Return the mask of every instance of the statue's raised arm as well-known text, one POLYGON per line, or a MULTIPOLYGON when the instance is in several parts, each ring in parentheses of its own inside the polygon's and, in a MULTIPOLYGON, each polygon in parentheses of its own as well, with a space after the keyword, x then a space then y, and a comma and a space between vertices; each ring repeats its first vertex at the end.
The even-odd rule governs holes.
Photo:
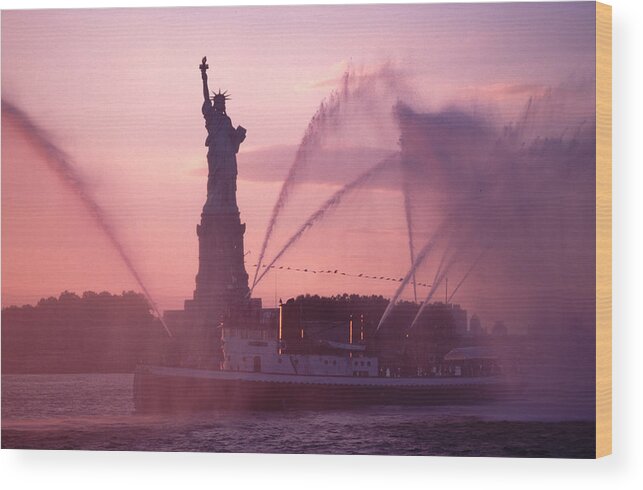
POLYGON ((202 64, 198 67, 201 71, 202 78, 203 84, 203 90, 204 102, 210 104, 210 100, 208 84, 207 69, 210 67, 207 63, 207 57, 204 56, 202 59, 202 64))
POLYGON ((204 143, 208 148, 207 158, 208 162, 208 196, 203 213, 229 211, 238 215, 236 200, 237 163, 236 157, 240 144, 245 140, 246 130, 240 126, 235 129, 230 118, 226 112, 226 102, 229 98, 226 90, 222 93, 220 89, 211 96, 208 84, 207 69, 208 71, 207 58, 203 57, 202 62, 199 68, 202 75, 204 100, 202 106, 202 110, 208 135, 204 143))

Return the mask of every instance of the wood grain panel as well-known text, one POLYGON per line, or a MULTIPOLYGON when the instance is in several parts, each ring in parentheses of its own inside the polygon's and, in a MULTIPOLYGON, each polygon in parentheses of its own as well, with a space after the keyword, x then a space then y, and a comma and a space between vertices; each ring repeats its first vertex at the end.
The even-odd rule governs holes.
POLYGON ((596 2, 596 330, 596 456, 601 457, 612 453, 612 444, 612 309, 611 280, 612 276, 611 261, 611 233, 612 229, 611 214, 611 167, 612 163, 611 134, 612 115, 611 110, 612 77, 611 66, 612 61, 611 6, 596 2))

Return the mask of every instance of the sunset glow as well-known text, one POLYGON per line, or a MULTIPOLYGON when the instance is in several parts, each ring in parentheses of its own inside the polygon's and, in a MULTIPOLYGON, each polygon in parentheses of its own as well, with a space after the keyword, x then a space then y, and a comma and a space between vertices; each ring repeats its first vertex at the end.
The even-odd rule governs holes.
MULTIPOLYGON (((272 207, 310 120, 322 100, 341 87, 343 72, 376 73, 385 67, 396 85, 367 108, 354 108, 353 119, 328 137, 333 150, 366 147, 383 153, 400 151, 392 107, 401 98, 418 114, 460 108, 501 134, 504 126, 518 123, 531 99, 542 102, 530 138, 556 137, 593 124, 594 4, 584 3, 465 5, 400 5, 285 7, 7 11, 2 14, 2 99, 20 108, 66 152, 86 181, 161 309, 177 309, 192 294, 197 266, 196 224, 204 202, 207 168, 198 61, 207 53, 210 63, 211 88, 231 91, 228 114, 249 133, 239 155, 238 202, 245 231, 246 267, 251 280, 272 207)), ((44 156, 3 110, 2 127, 2 305, 33 303, 66 290, 119 291, 139 288, 119 255, 79 201, 50 170, 44 156)), ((302 293, 333 294, 347 292, 392 296, 398 285, 385 278, 403 278, 409 267, 403 197, 390 174, 351 194, 289 250, 253 292, 268 306, 302 293), (303 269, 340 273, 314 274, 303 269)), ((570 282, 551 286, 558 262, 523 255, 520 246, 550 236, 559 228, 541 228, 534 216, 524 223, 525 235, 511 237, 512 264, 523 263, 525 268, 497 275, 493 255, 477 269, 455 298, 488 322, 503 317, 519 331, 542 318, 530 311, 534 301, 546 303, 568 291, 560 307, 586 296, 573 285, 594 274, 580 264, 570 282)), ((319 157, 295 188, 267 252, 268 263, 292 233, 331 195, 374 162, 319 157)), ((421 203, 418 244, 427 238, 454 195, 427 186, 431 201, 421 203)), ((558 237, 572 247, 591 231, 581 227, 573 237, 558 237)), ((419 269, 417 282, 432 283, 435 268, 419 269)), ((592 243, 573 258, 591 264, 592 243)), ((469 267, 468 262, 454 271, 449 283, 455 285, 469 267)), ((574 197, 572 187, 550 201, 553 210, 561 207, 560 196, 574 197)), ((405 289, 402 297, 412 299, 412 288, 405 289)))

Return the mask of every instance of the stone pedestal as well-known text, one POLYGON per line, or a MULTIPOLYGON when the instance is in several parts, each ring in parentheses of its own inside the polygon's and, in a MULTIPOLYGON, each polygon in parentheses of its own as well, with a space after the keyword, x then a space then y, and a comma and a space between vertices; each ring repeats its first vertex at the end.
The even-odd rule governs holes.
POLYGON ((196 287, 192 300, 185 301, 185 310, 193 313, 197 318, 202 317, 204 323, 217 326, 222 317, 247 304, 249 291, 248 282, 248 275, 245 269, 243 236, 245 232, 245 224, 240 223, 239 211, 217 213, 202 213, 201 222, 197 227, 197 234, 199 241, 199 268, 196 277, 196 287))
POLYGON ((231 318, 248 309, 251 302, 249 296, 248 275, 245 269, 243 236, 245 232, 245 225, 240 222, 239 211, 235 209, 217 212, 207 211, 201 215, 201 222, 196 228, 199 244, 199 265, 193 298, 185 301, 184 310, 166 312, 166 320, 171 329, 177 333, 182 347, 181 361, 188 365, 206 368, 218 368, 221 350, 219 326, 224 318, 231 318))

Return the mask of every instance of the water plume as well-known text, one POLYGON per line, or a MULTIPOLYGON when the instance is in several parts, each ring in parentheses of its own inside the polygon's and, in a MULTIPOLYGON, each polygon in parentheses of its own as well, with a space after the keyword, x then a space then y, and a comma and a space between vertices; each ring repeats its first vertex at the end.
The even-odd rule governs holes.
POLYGON ((416 271, 424 262, 439 240, 446 224, 446 221, 435 231, 432 237, 422 248, 417 255, 414 262, 398 287, 395 293, 389 302, 375 330, 377 332, 389 317, 398 300, 405 288, 413 277, 416 271))
MULTIPOLYGON (((373 73, 358 74, 350 67, 344 72, 339 88, 331 93, 329 97, 323 101, 311 119, 298 147, 292 164, 284 181, 272 210, 258 257, 258 266, 255 272, 251 289, 258 283, 258 273, 265 258, 266 251, 274 233, 279 217, 287 202, 293 189, 297 183, 300 175, 310 160, 322 146, 325 139, 337 129, 341 122, 342 116, 346 116, 346 109, 354 102, 370 98, 375 91, 378 84, 383 84, 386 90, 393 92, 395 88, 396 74, 389 65, 385 64, 373 73)), ((375 122, 378 118, 371 118, 375 122)))
POLYGON ((12 103, 2 98, 2 112, 13 120, 16 124, 34 144, 36 148, 43 152, 48 166, 79 199, 86 210, 98 226, 104 233, 123 261, 126 267, 142 290, 150 305, 160 321, 168 336, 172 337, 172 333, 164 322, 159 310, 152 298, 139 273, 117 235, 115 228, 108 220, 104 211, 90 192, 89 187, 69 156, 56 145, 45 131, 35 124, 27 114, 12 103))
POLYGON ((470 267, 466 272, 447 299, 447 302, 451 302, 451 301, 460 288, 468 278, 473 271, 477 266, 487 251, 485 248, 474 261, 470 267))
POLYGON ((311 119, 297 150, 294 160, 282 185, 277 200, 274 204, 259 255, 251 290, 253 289, 259 280, 258 275, 269 243, 275 228, 279 215, 286 203, 297 176, 307 161, 309 152, 318 140, 321 130, 328 119, 335 116, 343 98, 347 97, 348 85, 348 71, 343 76, 344 81, 341 92, 332 92, 328 99, 322 102, 311 119))
POLYGON ((455 262, 455 255, 450 260, 448 264, 433 283, 431 288, 429 292, 417 312, 408 329, 412 329, 415 325, 428 305, 433 296, 444 279, 445 279, 449 269, 455 262))
MULTIPOLYGON (((425 310, 440 285, 445 278, 449 270, 455 263, 459 254, 457 253, 452 254, 446 267, 442 270, 442 265, 446 256, 446 252, 443 256, 443 258, 438 268, 431 288, 411 323, 408 329, 412 329, 420 319, 422 314, 425 310)), ((447 303, 449 303, 457 291, 469 276, 481 260, 486 250, 484 250, 474 261, 447 300, 447 303)))
MULTIPOLYGON (((490 268, 485 296, 468 297, 468 307, 477 309, 480 314, 504 318, 524 325, 537 323, 553 329, 565 324, 586 325, 589 333, 593 326, 592 299, 594 220, 594 147, 593 106, 581 101, 592 101, 592 81, 566 84, 529 99, 523 112, 512 122, 504 121, 497 115, 464 109, 455 105, 440 111, 420 111, 402 103, 396 107, 395 114, 399 127, 404 169, 410 175, 406 200, 411 203, 414 240, 418 243, 422 225, 431 229, 431 220, 449 217, 453 224, 448 249, 462 258, 471 260, 484 253, 484 268, 490 268)), ((472 264, 460 265, 463 270, 470 267, 450 295, 461 294, 462 285, 471 280, 473 269, 482 265, 478 257, 472 264)), ((438 283, 444 272, 439 265, 434 282, 438 283)))
MULTIPOLYGON (((414 264, 415 258, 413 228, 413 221, 411 211, 411 197, 405 177, 403 186, 404 202, 404 206, 407 230, 410 260, 410 264, 414 264)), ((417 291, 416 274, 414 270, 412 280, 414 301, 417 301, 417 291)))
POLYGON ((249 294, 252 294, 252 290, 272 268, 275 263, 285 254, 287 250, 295 244, 304 234, 307 231, 323 218, 328 211, 338 206, 344 197, 365 184, 371 179, 383 171, 398 163, 398 157, 391 157, 383 160, 334 193, 331 197, 326 200, 323 205, 314 212, 287 241, 286 243, 267 266, 258 264, 256 270, 258 271, 261 266, 265 269, 257 278, 249 294))
POLYGON ((436 270, 432 283, 433 284, 437 282, 438 278, 446 259, 449 254, 449 250, 447 247, 444 252, 436 270))

